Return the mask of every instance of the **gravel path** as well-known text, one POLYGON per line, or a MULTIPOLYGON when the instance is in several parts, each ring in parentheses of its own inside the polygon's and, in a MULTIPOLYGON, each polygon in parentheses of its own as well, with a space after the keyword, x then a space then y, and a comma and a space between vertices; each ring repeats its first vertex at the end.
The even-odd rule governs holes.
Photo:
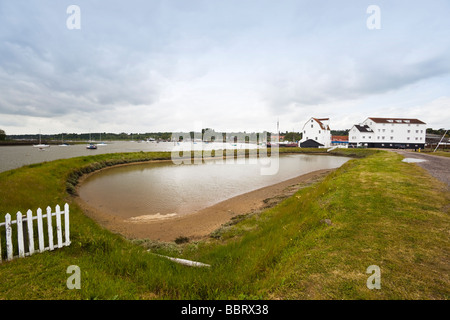
POLYGON ((433 176, 447 184, 448 187, 450 187, 450 157, 437 156, 416 152, 407 151, 403 150, 392 150, 402 155, 406 158, 418 159, 427 160, 423 162, 417 162, 416 164, 425 169, 433 176))

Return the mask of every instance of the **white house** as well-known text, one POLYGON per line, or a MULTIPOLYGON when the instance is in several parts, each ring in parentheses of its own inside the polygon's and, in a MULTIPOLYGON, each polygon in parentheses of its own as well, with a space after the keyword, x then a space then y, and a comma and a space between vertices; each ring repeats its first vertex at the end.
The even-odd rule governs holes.
POLYGON ((349 147, 357 147, 362 146, 380 148, 424 148, 426 132, 426 123, 418 119, 404 118, 382 118, 369 117, 365 121, 358 125, 353 125, 349 132, 349 147))
POLYGON ((299 146, 303 147, 306 146, 306 147, 315 146, 328 148, 331 144, 331 133, 329 125, 329 118, 320 118, 322 119, 314 118, 310 118, 304 125, 302 129, 302 138, 299 142, 299 146))

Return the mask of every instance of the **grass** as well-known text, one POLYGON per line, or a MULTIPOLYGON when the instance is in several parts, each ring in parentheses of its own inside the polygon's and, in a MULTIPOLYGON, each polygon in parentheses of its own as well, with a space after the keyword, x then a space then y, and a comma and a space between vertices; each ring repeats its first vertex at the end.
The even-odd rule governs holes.
MULTIPOLYGON (((145 240, 129 241, 104 229, 83 214, 69 195, 79 175, 109 165, 154 159, 169 159, 171 153, 139 153, 102 155, 54 161, 0 173, 0 219, 7 212, 13 213, 53 204, 69 202, 71 209, 71 246, 0 264, 0 298, 7 299, 448 299, 450 286, 449 273, 449 195, 443 184, 433 178, 417 165, 401 162, 402 157, 394 153, 369 150, 335 149, 336 154, 352 156, 359 159, 351 160, 319 182, 305 187, 279 204, 259 214, 239 218, 231 227, 207 240, 198 242, 160 243, 145 240), (149 248, 151 252, 195 260, 212 265, 207 269, 186 267, 148 253, 149 248), (381 270, 381 290, 368 290, 366 268, 377 264, 381 270), (79 265, 81 272, 81 290, 69 290, 66 286, 69 265, 79 265), (328 218, 332 224, 323 223, 328 218)), ((287 148, 279 152, 318 152, 314 150, 287 148)))
POLYGON ((437 150, 435 153, 433 150, 427 151, 429 150, 424 150, 420 152, 422 152, 427 154, 439 156, 450 157, 450 150, 437 150))

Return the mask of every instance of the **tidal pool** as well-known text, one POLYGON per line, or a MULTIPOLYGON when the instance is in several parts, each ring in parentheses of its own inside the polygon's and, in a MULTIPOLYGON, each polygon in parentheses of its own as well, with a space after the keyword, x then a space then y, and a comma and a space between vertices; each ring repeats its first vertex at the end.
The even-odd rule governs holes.
POLYGON ((103 170, 88 177, 80 186, 79 193, 82 200, 94 208, 111 215, 127 219, 139 219, 139 217, 166 217, 191 213, 235 196, 284 181, 316 170, 337 168, 350 159, 346 157, 309 155, 279 155, 279 171, 273 175, 261 175, 261 165, 258 160, 256 164, 248 164, 228 163, 218 164, 211 161, 206 164, 184 164, 176 165, 170 161, 164 162, 154 162, 114 167, 103 170))

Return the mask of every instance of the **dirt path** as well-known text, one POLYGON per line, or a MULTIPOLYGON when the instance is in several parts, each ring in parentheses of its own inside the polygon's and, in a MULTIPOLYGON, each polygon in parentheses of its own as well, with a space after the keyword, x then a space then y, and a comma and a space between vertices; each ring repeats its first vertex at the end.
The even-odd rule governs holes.
POLYGON ((402 155, 406 158, 420 159, 426 161, 420 162, 415 163, 425 169, 433 176, 443 182, 447 184, 448 187, 450 187, 450 158, 441 156, 436 156, 422 153, 403 150, 392 150, 402 155))
POLYGON ((103 226, 111 231, 119 233, 130 239, 148 239, 162 241, 172 241, 181 236, 187 237, 191 240, 204 238, 237 215, 245 214, 259 211, 265 208, 272 206, 295 193, 300 187, 314 182, 325 176, 333 170, 330 169, 316 171, 273 185, 256 190, 228 199, 210 207, 186 215, 155 220, 146 220, 145 216, 140 219, 123 219, 111 216, 90 206, 78 197, 76 198, 77 202, 86 214, 103 226))

